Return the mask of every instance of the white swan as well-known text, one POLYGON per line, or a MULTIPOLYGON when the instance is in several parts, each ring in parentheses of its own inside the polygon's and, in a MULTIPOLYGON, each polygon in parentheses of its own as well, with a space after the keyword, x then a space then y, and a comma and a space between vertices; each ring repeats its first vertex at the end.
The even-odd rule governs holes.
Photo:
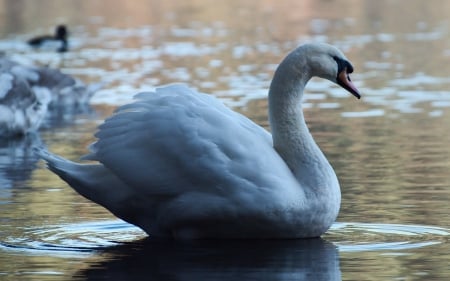
POLYGON ((49 105, 51 110, 57 108, 64 107, 62 108, 76 110, 76 109, 87 105, 92 97, 103 85, 101 82, 88 85, 85 84, 81 81, 69 75, 62 72, 58 69, 47 67, 36 67, 34 68, 29 68, 36 73, 37 79, 28 81, 33 88, 44 88, 49 90, 51 94, 51 101, 49 105))
POLYGON ((138 94, 134 103, 120 107, 115 114, 101 125, 97 134, 98 141, 91 146, 91 153, 83 158, 99 161, 99 164, 78 164, 52 154, 41 148, 36 150, 48 163, 48 167, 71 185, 78 193, 110 210, 116 216, 140 227, 151 236, 188 239, 203 238, 296 238, 317 237, 324 233, 336 219, 340 204, 340 190, 338 181, 331 166, 312 138, 303 117, 301 102, 304 86, 312 76, 318 76, 339 84, 359 98, 359 94, 347 75, 354 70, 346 58, 338 49, 327 44, 307 44, 297 48, 285 58, 276 71, 269 92, 269 110, 272 135, 242 115, 232 111, 212 96, 198 93, 182 85, 172 85, 159 88, 154 92, 138 94))
POLYGON ((49 107, 51 108, 63 107, 68 108, 72 107, 74 108, 87 105, 94 94, 103 86, 103 82, 87 85, 68 74, 64 73, 58 69, 45 66, 34 66, 21 64, 5 57, 0 57, 0 71, 9 73, 25 80, 34 91, 47 90, 51 96, 49 107))
POLYGON ((50 101, 50 93, 37 89, 36 91, 31 88, 25 76, 26 73, 21 66, 7 59, 0 58, 0 138, 21 135, 37 130, 46 116, 48 104, 50 101))
POLYGON ((102 85, 102 83, 87 85, 67 74, 62 73, 60 70, 47 67, 38 67, 23 65, 4 57, 0 57, 0 137, 25 134, 29 132, 38 130, 42 122, 50 114, 64 112, 64 114, 72 115, 85 110, 92 96, 102 85))

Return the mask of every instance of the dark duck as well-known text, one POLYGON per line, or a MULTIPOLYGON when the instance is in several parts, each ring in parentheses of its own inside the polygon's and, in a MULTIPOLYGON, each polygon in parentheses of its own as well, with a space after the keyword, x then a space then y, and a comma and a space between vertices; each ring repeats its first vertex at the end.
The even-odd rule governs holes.
POLYGON ((53 35, 44 35, 35 37, 29 40, 28 39, 28 44, 35 48, 40 48, 44 46, 45 45, 50 44, 59 43, 59 47, 57 49, 58 52, 66 52, 68 49, 68 45, 67 38, 68 34, 67 29, 65 25, 58 25, 55 30, 55 34, 53 35))

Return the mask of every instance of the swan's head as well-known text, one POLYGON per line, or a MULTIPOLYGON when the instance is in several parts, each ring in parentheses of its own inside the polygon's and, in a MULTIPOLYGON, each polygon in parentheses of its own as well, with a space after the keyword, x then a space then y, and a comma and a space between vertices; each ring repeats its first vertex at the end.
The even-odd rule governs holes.
POLYGON ((338 49, 330 45, 322 43, 309 43, 311 44, 306 44, 298 48, 301 52, 301 56, 305 58, 310 69, 310 74, 313 76, 317 76, 331 81, 341 86, 359 99, 360 97, 359 92, 350 79, 349 74, 353 72, 353 67, 343 53, 338 49))

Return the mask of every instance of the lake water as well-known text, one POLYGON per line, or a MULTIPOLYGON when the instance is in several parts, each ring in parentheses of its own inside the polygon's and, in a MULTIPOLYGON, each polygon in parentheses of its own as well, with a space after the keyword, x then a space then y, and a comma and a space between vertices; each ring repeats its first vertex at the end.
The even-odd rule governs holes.
POLYGON ((49 119, 40 133, 20 140, 0 140, 0 280, 433 280, 449 280, 450 276, 450 25, 448 17, 450 2, 433 0, 329 1, 236 1, 155 1, 46 0, 38 1, 0 0, 0 51, 21 62, 58 67, 88 83, 103 82, 106 86, 92 99, 92 108, 76 115, 64 111, 49 119), (362 93, 362 100, 356 100, 344 90, 321 80, 311 80, 305 100, 305 114, 312 133, 334 167, 341 183, 342 207, 336 223, 321 239, 295 241, 248 241, 158 242, 148 238, 138 229, 114 218, 110 213, 81 197, 45 168, 32 153, 31 146, 43 143, 52 151, 74 160, 85 154, 98 124, 119 105, 130 101, 133 94, 167 83, 184 82, 201 91, 210 93, 267 128, 267 89, 275 67, 289 50, 306 41, 328 42, 341 48, 356 67, 352 78, 362 93), (59 23, 68 24, 70 51, 64 54, 32 50, 22 43, 33 35, 50 32, 59 23))

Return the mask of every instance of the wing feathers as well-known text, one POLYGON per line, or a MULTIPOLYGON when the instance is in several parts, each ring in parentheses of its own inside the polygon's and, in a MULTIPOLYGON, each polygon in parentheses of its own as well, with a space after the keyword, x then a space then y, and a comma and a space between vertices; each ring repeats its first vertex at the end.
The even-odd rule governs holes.
POLYGON ((218 100, 208 95, 196 93, 185 86, 179 84, 158 88, 152 93, 143 93, 136 95, 137 102, 119 108, 116 113, 102 124, 96 135, 99 140, 90 147, 92 152, 84 158, 98 160, 129 186, 139 189, 138 193, 147 194, 173 195, 191 190, 199 192, 215 192, 219 189, 253 189, 259 184, 264 185, 277 179, 284 183, 283 177, 293 178, 289 170, 273 148, 270 136, 266 131, 243 116, 230 110, 218 100), (272 166, 278 167, 275 178, 270 174, 273 170, 272 166), (252 170, 253 167, 264 170, 252 170))

